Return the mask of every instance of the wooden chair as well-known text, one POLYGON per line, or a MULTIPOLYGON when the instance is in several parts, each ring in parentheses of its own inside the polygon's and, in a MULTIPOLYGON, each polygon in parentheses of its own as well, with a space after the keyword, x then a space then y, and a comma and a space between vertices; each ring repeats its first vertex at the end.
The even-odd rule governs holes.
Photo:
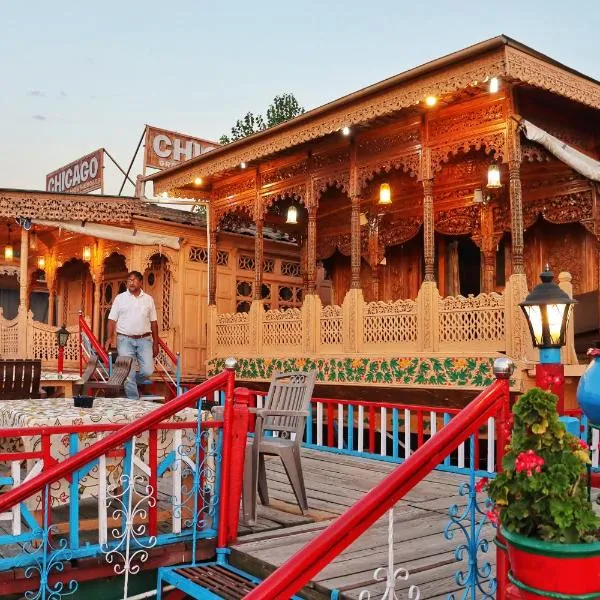
POLYGON ((40 387, 41 371, 41 360, 37 359, 4 359, 0 361, 0 399, 6 400, 27 399, 45 397, 45 392, 42 392, 40 387))
POLYGON ((96 371, 99 359, 98 355, 91 355, 88 360, 86 367, 83 372, 81 378, 77 382, 73 383, 73 395, 82 395, 83 393, 84 387, 90 380, 96 371))
POLYGON ((125 356, 119 356, 116 360, 113 366, 111 375, 106 382, 98 381, 89 381, 83 385, 83 395, 96 395, 93 391, 104 391, 104 396, 111 397, 115 397, 120 395, 124 395, 124 383, 132 367, 133 358, 125 356))
POLYGON ((256 522, 257 490, 263 505, 268 505, 269 501, 264 455, 274 455, 280 457, 303 515, 308 508, 301 463, 300 448, 316 378, 316 371, 304 372, 275 373, 270 385, 264 408, 255 410, 256 418, 254 438, 247 443, 246 450, 243 487, 243 511, 244 519, 249 525, 256 522), (277 436, 266 436, 264 432, 271 432, 277 436))

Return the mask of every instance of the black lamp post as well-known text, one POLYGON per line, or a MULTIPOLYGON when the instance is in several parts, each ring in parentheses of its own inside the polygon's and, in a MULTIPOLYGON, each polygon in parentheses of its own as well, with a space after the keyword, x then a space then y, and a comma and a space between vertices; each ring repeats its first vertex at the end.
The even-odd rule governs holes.
POLYGON ((65 325, 63 325, 56 333, 57 337, 58 351, 58 374, 62 375, 64 363, 64 349, 67 344, 70 334, 65 325))
POLYGON ((525 315, 527 321, 534 346, 539 348, 540 358, 540 364, 536 366, 536 385, 544 389, 550 389, 559 396, 559 413, 564 409, 564 367, 561 362, 560 353, 560 348, 565 345, 567 327, 573 311, 573 306, 577 301, 573 299, 553 281, 553 275, 547 265, 545 270, 540 276, 542 283, 538 284, 520 305, 525 315))

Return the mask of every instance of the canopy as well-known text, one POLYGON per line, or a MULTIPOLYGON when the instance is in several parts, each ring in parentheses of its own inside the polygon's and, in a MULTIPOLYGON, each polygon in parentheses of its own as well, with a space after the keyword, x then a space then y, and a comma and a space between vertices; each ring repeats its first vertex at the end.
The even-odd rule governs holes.
POLYGON ((560 160, 585 177, 594 181, 600 182, 600 162, 579 151, 563 142, 525 119, 521 119, 521 125, 524 133, 527 138, 540 144, 560 160))
POLYGON ((158 245, 178 250, 180 247, 180 242, 178 237, 138 231, 138 230, 87 222, 83 224, 81 221, 51 221, 36 219, 32 219, 32 223, 44 226, 54 227, 75 233, 121 242, 125 242, 138 245, 149 246, 158 245))

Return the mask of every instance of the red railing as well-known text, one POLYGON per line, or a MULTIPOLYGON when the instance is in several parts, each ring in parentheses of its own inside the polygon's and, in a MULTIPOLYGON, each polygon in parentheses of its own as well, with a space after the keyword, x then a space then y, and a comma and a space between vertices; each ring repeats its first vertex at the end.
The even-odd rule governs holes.
MULTIPOLYGON (((360 536, 422 480, 450 453, 470 436, 476 433, 490 416, 496 415, 497 434, 496 439, 498 461, 500 465, 506 443, 505 424, 509 409, 509 379, 499 375, 497 380, 477 397, 439 432, 418 449, 379 484, 337 519, 313 540, 289 559, 271 575, 246 596, 246 600, 274 600, 291 597, 360 536)), ((506 566, 503 553, 497 553, 497 571, 500 579, 504 577, 506 566)), ((503 590, 499 589, 498 600, 503 600, 503 590)))
MULTIPOLYGON (((65 478, 69 478, 74 472, 103 455, 115 452, 124 442, 148 430, 156 436, 157 429, 171 426, 162 422, 204 397, 212 395, 215 391, 225 389, 226 399, 223 423, 223 444, 221 474, 221 498, 228 498, 231 486, 242 477, 242 464, 238 465, 235 472, 231 471, 230 457, 240 451, 231 448, 236 430, 232 427, 234 411, 233 405, 235 378, 235 363, 223 372, 213 377, 166 404, 160 406, 140 419, 119 428, 100 440, 61 462, 54 464, 47 470, 0 496, 0 513, 7 511, 15 505, 40 492, 48 485, 65 478), (229 481, 233 478, 233 484, 229 481)), ((221 504, 226 507, 219 521, 218 542, 223 547, 230 538, 228 533, 237 528, 237 511, 232 510, 230 501, 221 504), (229 519, 234 519, 234 523, 229 523, 229 519)), ((41 433, 58 433, 54 428, 40 428, 41 433)), ((49 441, 42 450, 42 457, 49 456, 49 441)), ((83 426, 85 430, 95 430, 94 426, 83 426)), ((99 429, 106 430, 111 426, 101 425, 99 429)), ((9 430, 13 436, 18 430, 9 430)), ((37 453, 32 453, 31 458, 38 457, 37 453)), ((174 428, 182 425, 174 422, 174 428)), ((245 447, 245 429, 243 441, 245 447)), ((240 427, 247 427, 247 422, 240 427)), ((239 505, 239 494, 236 503, 239 505)), ((33 430, 28 429, 28 435, 33 430)))
POLYGON ((83 371, 83 354, 82 350, 83 338, 84 333, 90 344, 108 371, 109 367, 109 356, 98 340, 85 320, 83 315, 80 311, 79 318, 79 340, 80 372, 80 376, 83 371))

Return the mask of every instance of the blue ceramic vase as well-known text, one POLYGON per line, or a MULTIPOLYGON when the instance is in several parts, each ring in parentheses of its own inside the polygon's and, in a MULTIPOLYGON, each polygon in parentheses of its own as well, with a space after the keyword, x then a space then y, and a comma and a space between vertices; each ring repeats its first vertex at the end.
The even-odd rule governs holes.
POLYGON ((591 362, 581 377, 577 390, 577 400, 582 410, 592 424, 600 425, 600 351, 594 348, 589 354, 591 358, 591 362))

